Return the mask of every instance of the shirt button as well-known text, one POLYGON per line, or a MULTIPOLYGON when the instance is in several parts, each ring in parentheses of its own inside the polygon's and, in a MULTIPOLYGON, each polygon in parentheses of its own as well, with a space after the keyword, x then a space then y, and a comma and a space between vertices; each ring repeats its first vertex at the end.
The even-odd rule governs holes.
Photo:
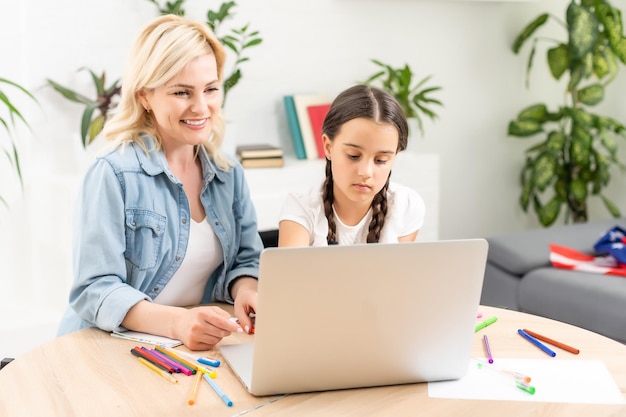
POLYGON ((186 219, 182 219, 182 223, 185 224, 187 223, 187 220, 186 219))
POLYGON ((160 227, 157 226, 156 229, 157 233, 158 232, 160 231, 160 227))
POLYGON ((160 288, 156 287, 152 289, 154 290, 153 291, 157 292, 160 290, 158 289, 160 288))
POLYGON ((131 224, 133 227, 136 226, 136 222, 133 221, 131 224))
POLYGON ((177 263, 180 259, 179 255, 178 257, 177 255, 175 259, 176 261, 177 263))

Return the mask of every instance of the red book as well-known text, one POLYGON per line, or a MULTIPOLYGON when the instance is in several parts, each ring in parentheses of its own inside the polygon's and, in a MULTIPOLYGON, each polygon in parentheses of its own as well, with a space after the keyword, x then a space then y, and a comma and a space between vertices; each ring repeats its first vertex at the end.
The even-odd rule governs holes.
POLYGON ((325 155, 323 147, 322 134, 322 128, 324 120, 329 110, 331 103, 324 104, 307 106, 307 111, 309 116, 319 158, 325 158, 325 155))

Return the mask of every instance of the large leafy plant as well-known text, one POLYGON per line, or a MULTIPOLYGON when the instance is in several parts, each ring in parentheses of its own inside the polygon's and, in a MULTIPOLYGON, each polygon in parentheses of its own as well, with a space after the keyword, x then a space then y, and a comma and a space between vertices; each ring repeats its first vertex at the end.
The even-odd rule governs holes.
MULTIPOLYGON (((23 183, 19 154, 13 130, 19 121, 28 128, 31 128, 22 113, 10 98, 6 91, 6 87, 15 90, 31 99, 37 103, 37 99, 25 88, 18 84, 5 78, 0 78, 0 123, 7 136, 0 135, 0 150, 10 165, 15 171, 22 187, 23 183)), ((6 200, 0 194, 0 203, 7 206, 6 200)))
POLYGON ((436 120, 437 114, 430 108, 434 105, 442 106, 442 102, 430 95, 433 93, 442 89, 439 87, 425 87, 424 85, 430 80, 431 76, 428 76, 418 81, 414 81, 414 75, 412 70, 408 64, 396 68, 375 59, 371 61, 381 69, 369 77, 364 83, 368 85, 376 85, 392 94, 398 101, 405 113, 407 119, 415 119, 419 130, 422 135, 424 134, 422 116, 424 115, 432 120, 436 120))
MULTIPOLYGON (((90 73, 96 92, 95 98, 90 98, 74 90, 49 79, 47 81, 55 90, 71 101, 84 105, 80 128, 81 140, 84 147, 88 146, 102 130, 105 122, 117 103, 121 89, 119 78, 107 87, 105 72, 100 75, 89 69, 82 68, 90 73)), ((208 9, 206 18, 208 24, 222 43, 236 55, 229 73, 225 77, 223 88, 223 107, 226 101, 227 94, 238 84, 242 77, 241 64, 249 60, 245 53, 248 48, 258 45, 263 41, 258 32, 251 30, 249 24, 236 28, 231 29, 226 35, 220 37, 220 31, 223 23, 234 16, 233 8, 237 6, 234 1, 222 2, 217 10, 208 9)), ((167 1, 162 6, 158 0, 147 0, 155 5, 161 14, 170 14, 185 15, 184 4, 186 0, 176 0, 172 2, 167 1)))
POLYGON ((619 208, 602 192, 609 184, 611 168, 617 167, 623 170, 624 166, 617 154, 617 137, 625 137, 626 128, 615 119, 592 112, 590 108, 602 102, 610 84, 618 73, 620 63, 626 63, 626 39, 623 34, 621 12, 606 0, 572 0, 567 8, 564 22, 549 14, 541 14, 527 25, 514 41, 513 52, 517 55, 524 44, 533 39, 527 63, 527 84, 539 42, 548 42, 546 57, 551 76, 565 84, 564 103, 552 111, 546 104, 537 103, 525 108, 509 123, 508 134, 520 138, 542 137, 541 141, 533 145, 525 151, 525 162, 521 172, 521 187, 520 205, 525 212, 532 206, 541 224, 546 227, 553 224, 564 209, 566 222, 586 222, 589 216, 587 200, 591 196, 598 196, 613 216, 620 216, 619 208), (534 34, 551 20, 565 28, 566 40, 547 39, 534 34))

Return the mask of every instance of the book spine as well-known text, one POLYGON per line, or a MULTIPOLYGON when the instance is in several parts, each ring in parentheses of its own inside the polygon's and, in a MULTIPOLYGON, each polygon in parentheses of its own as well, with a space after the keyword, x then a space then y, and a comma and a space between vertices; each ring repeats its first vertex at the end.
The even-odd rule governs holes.
POLYGON ((300 128, 301 135, 306 155, 306 159, 310 160, 319 158, 318 155, 317 147, 313 133, 311 124, 307 109, 306 99, 307 100, 306 94, 302 96, 294 96, 294 103, 297 117, 300 128))
POLYGON ((307 157, 301 133, 297 115, 293 98, 293 96, 284 96, 284 102, 288 124, 293 141, 296 158, 300 160, 307 159, 307 157))

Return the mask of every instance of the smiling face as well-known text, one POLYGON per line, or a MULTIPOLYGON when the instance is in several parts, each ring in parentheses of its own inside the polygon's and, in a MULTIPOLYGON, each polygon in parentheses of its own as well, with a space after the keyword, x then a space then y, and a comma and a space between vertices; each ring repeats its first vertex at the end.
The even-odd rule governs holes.
POLYGON ((163 85, 152 90, 137 93, 143 106, 153 114, 157 131, 160 136, 165 150, 185 145, 197 145, 205 143, 210 136, 213 127, 212 116, 219 113, 222 105, 222 98, 215 55, 207 54, 198 57, 189 62, 179 73, 163 85))
POLYGON ((374 197, 383 187, 387 181, 391 171, 398 147, 399 136, 397 128, 393 124, 385 123, 378 123, 365 118, 355 118, 343 124, 333 140, 324 135, 324 147, 326 156, 332 163, 332 172, 334 183, 333 191, 335 199, 334 203, 338 212, 340 206, 350 206, 369 207, 374 197))

